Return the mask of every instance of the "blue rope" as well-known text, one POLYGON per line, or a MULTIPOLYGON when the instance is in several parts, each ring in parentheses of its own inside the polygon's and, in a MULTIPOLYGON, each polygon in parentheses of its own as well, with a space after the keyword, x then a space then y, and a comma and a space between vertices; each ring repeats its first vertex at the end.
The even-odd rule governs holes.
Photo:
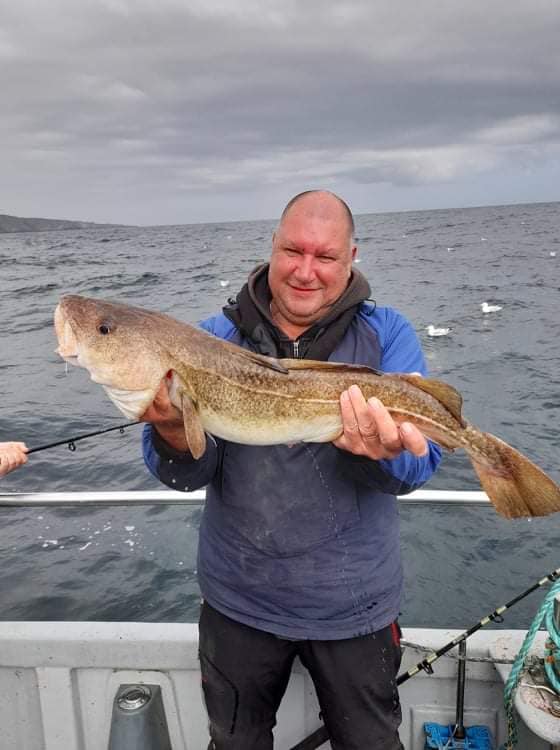
POLYGON ((556 648, 560 648, 560 634, 557 629, 554 620, 554 600, 560 593, 560 579, 553 584, 541 605, 527 633, 520 650, 516 658, 504 689, 504 705, 506 714, 508 735, 505 743, 501 746, 500 750, 512 750, 518 743, 517 721, 514 710, 514 699, 526 658, 538 630, 544 619, 550 637, 546 644, 545 655, 545 668, 547 676, 553 688, 560 693, 560 682, 554 668, 555 652, 556 648))
POLYGON ((560 680, 555 665, 557 661, 556 651, 560 648, 560 633, 556 625, 554 617, 554 609, 552 606, 547 613, 545 621, 549 636, 545 644, 544 655, 544 665, 546 674, 551 687, 560 695, 560 680))

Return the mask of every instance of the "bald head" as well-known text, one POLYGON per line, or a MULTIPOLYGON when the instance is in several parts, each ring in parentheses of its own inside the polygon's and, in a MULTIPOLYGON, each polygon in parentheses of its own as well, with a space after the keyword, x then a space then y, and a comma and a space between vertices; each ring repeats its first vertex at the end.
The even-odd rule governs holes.
POLYGON ((296 208, 305 216, 324 221, 342 221, 347 227, 350 245, 352 245, 355 231, 354 219, 350 209, 344 200, 330 191, 318 190, 308 190, 298 194, 291 199, 283 210, 279 224, 279 228, 290 212, 296 208))
POLYGON ((352 263, 357 251, 353 239, 353 220, 347 205, 337 196, 327 191, 316 190, 299 194, 289 202, 283 213, 273 238, 268 280, 272 298, 271 310, 274 323, 288 336, 294 339, 325 315, 345 291, 352 277, 352 263))

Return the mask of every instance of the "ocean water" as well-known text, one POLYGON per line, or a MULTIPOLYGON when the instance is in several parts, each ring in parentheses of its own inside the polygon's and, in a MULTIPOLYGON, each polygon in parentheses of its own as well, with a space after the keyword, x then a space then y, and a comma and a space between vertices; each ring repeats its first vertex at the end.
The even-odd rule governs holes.
MULTIPOLYGON (((359 269, 369 278, 377 304, 394 306, 408 316, 418 331, 432 374, 451 383, 463 393, 465 416, 481 428, 497 434, 530 457, 560 482, 560 203, 357 216, 359 269), (452 328, 448 336, 430 339, 425 328, 430 324, 452 328), (503 307, 499 312, 483 316, 480 306, 484 300, 503 307)), ((102 297, 157 309, 192 323, 216 311, 242 286, 251 268, 268 257, 274 222, 247 222, 182 226, 95 229, 0 235, 0 385, 0 440, 22 439, 32 447, 126 421, 84 370, 68 368, 56 354, 52 315, 59 297, 67 292, 102 297)), ((91 508, 0 508, 0 617, 5 620, 47 619, 191 621, 197 618, 196 549, 200 507, 147 507, 91 508)), ((470 625, 560 564, 560 514, 543 519, 505 521, 491 508, 446 508, 435 506, 401 505, 406 587, 401 620, 404 625, 459 627, 470 625)), ((0 480, 2 492, 30 491, 163 489, 142 466, 139 427, 130 427, 122 436, 117 432, 80 442, 72 454, 64 446, 32 455, 26 467, 0 480)), ((430 488, 479 489, 478 481, 464 453, 447 455, 430 488)), ((527 627, 541 600, 536 594, 507 614, 506 627, 527 627)))

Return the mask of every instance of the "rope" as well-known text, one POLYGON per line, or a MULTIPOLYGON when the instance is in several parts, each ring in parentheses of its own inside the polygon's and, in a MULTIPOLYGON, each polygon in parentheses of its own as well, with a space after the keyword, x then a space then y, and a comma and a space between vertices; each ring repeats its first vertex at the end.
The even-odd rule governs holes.
POLYGON ((554 608, 552 605, 547 612, 545 620, 547 629, 549 636, 545 644, 544 655, 544 665, 546 675, 553 689, 560 695, 560 681, 558 677, 558 673, 555 667, 557 661, 556 652, 560 647, 560 633, 554 617, 554 608))
POLYGON ((517 721, 514 710, 514 699, 528 653, 538 631, 544 619, 550 638, 547 642, 547 651, 545 651, 545 668, 547 676, 556 691, 560 692, 560 684, 554 670, 554 653, 557 647, 560 647, 560 635, 554 621, 554 600, 560 593, 560 581, 556 581, 551 588, 542 603, 527 633, 505 685, 504 694, 504 704, 506 715, 508 735, 505 743, 501 746, 500 750, 512 750, 518 743, 517 721))

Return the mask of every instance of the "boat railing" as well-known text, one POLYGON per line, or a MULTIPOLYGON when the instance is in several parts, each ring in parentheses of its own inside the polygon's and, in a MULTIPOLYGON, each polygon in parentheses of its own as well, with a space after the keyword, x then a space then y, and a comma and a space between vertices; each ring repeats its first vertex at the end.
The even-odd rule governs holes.
MULTIPOLYGON (((99 506, 142 505, 172 505, 201 506, 205 500, 205 491, 183 492, 168 490, 143 490, 139 491, 113 491, 25 492, 0 493, 0 506, 14 506, 18 507, 33 506, 76 506, 95 505, 99 506)), ((486 505, 490 502, 486 494, 480 491, 448 490, 419 490, 399 497, 399 502, 406 504, 471 505, 486 505)))

